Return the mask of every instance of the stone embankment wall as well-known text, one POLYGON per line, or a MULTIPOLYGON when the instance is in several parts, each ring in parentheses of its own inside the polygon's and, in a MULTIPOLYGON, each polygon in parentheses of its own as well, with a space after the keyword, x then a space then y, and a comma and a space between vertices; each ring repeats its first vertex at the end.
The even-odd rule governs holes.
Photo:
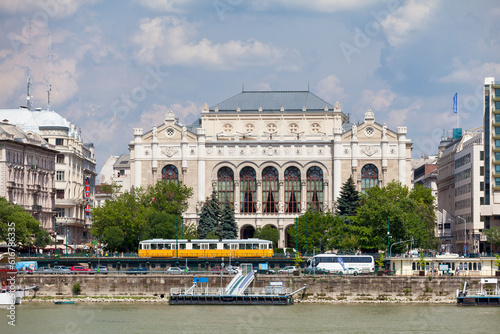
MULTIPOLYGON (((270 285, 274 281, 282 281, 285 288, 294 291, 307 284, 308 287, 305 294, 305 301, 315 301, 376 302, 380 301, 409 302, 435 302, 450 303, 456 301, 456 290, 463 287, 464 277, 449 277, 381 276, 340 276, 319 276, 257 275, 253 284, 253 288, 261 288, 270 285)), ((144 297, 167 296, 171 288, 184 287, 191 287, 193 280, 194 275, 167 275, 163 274, 129 275, 120 274, 94 275, 76 274, 78 275, 23 275, 17 277, 16 284, 39 285, 40 289, 37 296, 70 297, 72 293, 72 287, 76 282, 80 283, 82 295, 91 297, 102 296, 112 297, 125 296, 144 297)), ((216 275, 208 275, 209 279, 208 287, 217 287, 226 286, 232 277, 216 275)), ((480 278, 466 277, 467 281, 475 288, 479 288, 480 278)), ((300 295, 294 298, 301 299, 300 295)))

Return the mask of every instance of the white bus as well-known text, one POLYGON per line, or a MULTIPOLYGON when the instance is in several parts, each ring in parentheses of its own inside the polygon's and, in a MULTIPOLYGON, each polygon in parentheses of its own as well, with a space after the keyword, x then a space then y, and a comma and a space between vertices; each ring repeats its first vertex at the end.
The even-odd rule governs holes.
POLYGON ((308 260, 309 266, 319 268, 326 270, 330 272, 343 272, 344 269, 351 268, 359 269, 363 272, 368 272, 373 273, 374 271, 375 265, 373 256, 369 255, 349 255, 327 254, 319 254, 308 260), (344 264, 344 268, 342 267, 341 262, 344 264))

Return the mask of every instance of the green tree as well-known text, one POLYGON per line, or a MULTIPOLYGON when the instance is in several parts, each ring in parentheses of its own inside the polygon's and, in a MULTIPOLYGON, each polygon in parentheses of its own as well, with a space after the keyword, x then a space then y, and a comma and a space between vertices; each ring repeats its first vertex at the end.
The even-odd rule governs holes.
POLYGON ((208 237, 208 235, 212 233, 211 237, 215 236, 220 237, 221 233, 219 226, 219 223, 221 215, 221 211, 219 203, 215 189, 207 200, 206 200, 201 209, 199 221, 197 230, 199 238, 204 239, 208 237))
POLYGON ((156 211, 180 216, 184 212, 188 209, 188 200, 193 194, 193 189, 186 186, 181 183, 176 183, 176 182, 160 180, 153 186, 148 186, 144 194, 141 199, 142 203, 145 207, 150 207, 156 211))
POLYGON ((52 240, 49 233, 45 230, 43 229, 38 230, 40 231, 35 232, 34 237, 33 245, 38 248, 44 248, 48 245, 52 243, 52 240))
POLYGON ((493 244, 497 246, 500 246, 500 226, 496 226, 489 229, 484 229, 483 232, 487 237, 489 241, 493 244))
POLYGON ((181 217, 171 214, 166 213, 161 211, 149 210, 146 219, 147 223, 144 227, 143 233, 141 236, 141 240, 148 239, 158 238, 169 239, 176 239, 176 231, 175 224, 177 220, 179 237, 181 236, 181 217))
POLYGON ((97 207, 92 210, 93 224, 91 230, 92 234, 104 241, 109 239, 117 251, 132 252, 137 250, 139 241, 143 239, 155 237, 175 237, 175 218, 177 217, 179 224, 181 215, 188 207, 188 198, 193 195, 193 190, 180 183, 170 182, 160 180, 155 185, 145 188, 136 188, 131 192, 126 192, 108 201, 101 207, 97 207), (115 241, 120 240, 123 235, 122 245, 116 246, 115 241), (110 232, 117 232, 116 238, 111 237, 110 232), (112 229, 108 229, 104 237, 105 229, 115 227, 112 229), (122 233, 118 232, 119 228, 122 233))
POLYGON ((224 239, 236 239, 238 230, 237 224, 235 218, 234 210, 232 205, 225 205, 222 211, 221 215, 220 230, 221 234, 220 236, 224 239))
POLYGON ((336 213, 341 216, 356 216, 356 210, 360 203, 361 198, 360 194, 357 190, 351 175, 343 185, 341 189, 340 195, 338 199, 338 204, 336 209, 336 213))
MULTIPOLYGON (((417 185, 410 191, 407 186, 402 186, 400 182, 396 181, 392 181, 384 188, 375 187, 368 190, 366 195, 362 198, 362 204, 357 211, 357 215, 354 220, 355 224, 369 229, 369 238, 362 248, 373 250, 387 250, 387 232, 389 231, 391 238, 389 243, 393 243, 399 240, 408 240, 412 238, 416 238, 422 243, 423 247, 431 248, 433 249, 437 247, 438 241, 434 234, 434 221, 435 217, 434 206, 434 200, 430 189, 425 189, 422 185, 417 185)), ((401 244, 393 247, 393 252, 403 251, 405 246, 401 244)))
POLYGON ((273 248, 277 248, 279 239, 279 233, 278 229, 270 225, 267 225, 262 228, 258 228, 255 230, 254 237, 259 239, 271 241, 273 242, 273 248))
MULTIPOLYGON (((8 243, 13 235, 16 247, 17 246, 26 247, 31 243, 29 239, 33 235, 46 235, 41 227, 39 222, 31 216, 31 214, 25 211, 22 206, 10 203, 5 197, 0 197, 0 241, 8 243), (14 235, 8 233, 14 233, 14 235)), ((43 243, 39 244, 44 247, 43 243)))
POLYGON ((104 183, 100 185, 99 186, 99 192, 102 193, 107 194, 109 195, 111 199, 115 199, 119 193, 122 186, 117 184, 116 182, 112 182, 111 184, 104 183))
POLYGON ((123 231, 120 227, 116 226, 111 226, 105 228, 101 239, 102 243, 106 245, 105 247, 108 251, 112 252, 121 250, 123 244, 125 240, 125 235, 123 231))

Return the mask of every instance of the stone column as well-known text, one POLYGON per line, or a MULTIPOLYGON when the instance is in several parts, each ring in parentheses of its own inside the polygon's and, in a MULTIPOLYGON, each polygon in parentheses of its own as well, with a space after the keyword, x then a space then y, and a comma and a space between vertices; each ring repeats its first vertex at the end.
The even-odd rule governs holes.
POLYGON ((202 128, 197 128, 198 142, 198 197, 198 201, 201 202, 205 201, 205 189, 206 181, 205 176, 206 170, 205 172, 206 165, 205 161, 206 155, 206 129, 202 128))
POLYGON ((189 153, 188 151, 188 147, 187 130, 185 126, 182 127, 181 149, 181 160, 182 158, 181 165, 182 180, 185 184, 185 180, 187 169, 187 158, 189 153))
POLYGON ((141 145, 142 141, 143 128, 135 128, 133 129, 134 133, 134 183, 134 187, 140 187, 141 185, 142 171, 142 165, 141 160, 143 156, 143 150, 141 145))
POLYGON ((386 131, 387 128, 385 124, 384 124, 382 133, 382 137, 381 141, 382 147, 381 155, 382 163, 382 178, 381 187, 385 187, 387 184, 386 185, 387 179, 387 170, 388 166, 387 165, 388 147, 388 143, 386 131))
POLYGON ((341 140, 342 128, 333 128, 334 140, 334 150, 333 173, 333 202, 337 199, 340 194, 342 184, 341 183, 341 163, 342 149, 341 140))
POLYGON ((158 162, 157 160, 159 155, 158 148, 159 142, 158 144, 157 133, 157 128, 158 127, 154 126, 152 132, 152 138, 151 151, 152 163, 153 183, 155 185, 158 179, 158 162))
POLYGON ((399 181, 404 185, 406 185, 406 141, 407 127, 399 127, 397 128, 398 134, 398 161, 399 171, 398 175, 399 177, 399 181))

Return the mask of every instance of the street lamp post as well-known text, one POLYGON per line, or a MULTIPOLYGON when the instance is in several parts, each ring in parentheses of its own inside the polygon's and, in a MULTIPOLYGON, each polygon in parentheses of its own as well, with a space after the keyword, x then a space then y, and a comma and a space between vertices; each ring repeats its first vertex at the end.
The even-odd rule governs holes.
POLYGON ((466 223, 467 223, 465 219, 459 216, 457 216, 457 218, 462 219, 464 223, 464 254, 467 258, 467 234, 466 223))
POLYGON ((296 217, 295 220, 295 230, 296 234, 295 232, 296 236, 296 246, 295 250, 297 253, 298 249, 298 226, 297 228, 298 222, 298 217, 296 217))
POLYGON ((176 217, 175 225, 176 231, 176 264, 178 261, 178 218, 176 217))
POLYGON ((387 254, 389 254, 390 250, 389 244, 390 234, 390 217, 388 217, 387 226, 387 254))
POLYGON ((56 259, 57 255, 57 217, 55 214, 54 219, 54 259, 56 259))
POLYGON ((306 257, 308 253, 308 220, 306 215, 305 219, 306 217, 306 257))
POLYGON ((65 239, 66 245, 66 257, 68 254, 68 224, 66 219, 66 235, 65 239))

